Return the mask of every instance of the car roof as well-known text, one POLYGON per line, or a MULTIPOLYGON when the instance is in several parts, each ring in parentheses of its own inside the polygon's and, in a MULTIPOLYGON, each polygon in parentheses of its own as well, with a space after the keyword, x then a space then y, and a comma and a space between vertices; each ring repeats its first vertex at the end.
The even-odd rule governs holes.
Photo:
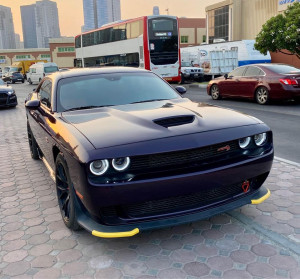
POLYGON ((150 72, 148 71, 143 69, 127 67, 104 67, 100 68, 78 68, 65 70, 52 73, 47 77, 49 77, 53 80, 57 80, 57 81, 64 78, 76 77, 80 76, 93 75, 98 74, 119 73, 141 73, 150 72))

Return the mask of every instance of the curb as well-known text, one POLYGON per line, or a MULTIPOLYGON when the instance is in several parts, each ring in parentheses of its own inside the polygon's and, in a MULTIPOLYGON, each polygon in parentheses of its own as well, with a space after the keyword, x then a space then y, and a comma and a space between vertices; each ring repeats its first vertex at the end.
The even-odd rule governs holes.
POLYGON ((207 88, 207 84, 184 84, 182 85, 190 88, 207 88))
POLYGON ((285 159, 275 156, 274 155, 274 159, 288 164, 295 166, 300 168, 300 163, 295 162, 285 159))

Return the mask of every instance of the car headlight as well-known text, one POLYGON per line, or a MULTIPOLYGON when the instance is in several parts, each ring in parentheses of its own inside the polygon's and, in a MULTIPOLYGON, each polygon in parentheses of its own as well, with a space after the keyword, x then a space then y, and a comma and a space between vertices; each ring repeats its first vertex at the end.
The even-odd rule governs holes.
POLYGON ((15 91, 8 91, 8 95, 12 95, 14 92, 15 91))
POLYGON ((123 171, 127 169, 129 167, 130 163, 130 158, 128 157, 125 157, 121 158, 116 158, 112 160, 112 165, 115 170, 119 171, 123 171))
POLYGON ((109 164, 108 160, 104 159, 106 160, 97 160, 90 163, 90 171, 95 175, 99 176, 104 174, 108 169, 109 168, 109 164))
POLYGON ((239 139, 239 144, 240 148, 244 149, 248 147, 251 141, 251 137, 244 137, 246 138, 239 139))
POLYGON ((266 133, 262 133, 260 134, 254 135, 254 139, 255 143, 257 146, 261 146, 265 144, 267 139, 267 135, 266 133))

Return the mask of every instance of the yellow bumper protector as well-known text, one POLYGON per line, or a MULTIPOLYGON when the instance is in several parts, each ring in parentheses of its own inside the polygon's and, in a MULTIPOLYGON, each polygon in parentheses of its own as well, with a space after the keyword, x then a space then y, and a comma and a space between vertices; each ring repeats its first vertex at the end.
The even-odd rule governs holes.
POLYGON ((139 229, 137 228, 136 228, 131 231, 119 232, 101 232, 94 230, 92 231, 92 235, 97 236, 95 237, 108 238, 114 238, 129 237, 133 236, 139 233, 139 229))
POLYGON ((269 189, 267 189, 268 191, 265 195, 260 198, 255 200, 251 200, 251 203, 254 204, 259 204, 263 202, 270 197, 271 193, 269 189))

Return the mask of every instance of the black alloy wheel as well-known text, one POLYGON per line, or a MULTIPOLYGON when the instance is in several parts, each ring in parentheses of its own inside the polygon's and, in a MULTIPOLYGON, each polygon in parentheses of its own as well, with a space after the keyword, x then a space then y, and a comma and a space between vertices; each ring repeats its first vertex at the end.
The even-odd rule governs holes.
POLYGON ((269 92, 267 88, 262 86, 258 88, 257 89, 255 95, 256 102, 261 105, 264 105, 268 103, 269 101, 269 92))
POLYGON ((69 174, 67 164, 61 152, 56 159, 56 170, 55 174, 56 182, 56 186, 58 202, 63 221, 67 227, 73 230, 79 230, 80 227, 77 221, 75 207, 75 195, 74 191, 69 174))
POLYGON ((210 90, 211 96, 213 100, 217 100, 221 99, 220 92, 218 85, 214 84, 214 86, 213 84, 210 90))
POLYGON ((29 123, 27 123, 27 132, 29 145, 30 149, 31 157, 36 160, 40 159, 39 158, 39 155, 38 146, 34 137, 30 128, 29 123))

